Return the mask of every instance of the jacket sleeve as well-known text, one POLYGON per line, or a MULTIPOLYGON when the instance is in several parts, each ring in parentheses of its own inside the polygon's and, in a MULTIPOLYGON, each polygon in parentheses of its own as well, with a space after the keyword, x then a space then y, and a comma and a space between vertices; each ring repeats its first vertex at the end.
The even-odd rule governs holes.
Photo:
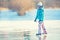
POLYGON ((38 16, 38 14, 36 14, 35 22, 37 20, 38 16))

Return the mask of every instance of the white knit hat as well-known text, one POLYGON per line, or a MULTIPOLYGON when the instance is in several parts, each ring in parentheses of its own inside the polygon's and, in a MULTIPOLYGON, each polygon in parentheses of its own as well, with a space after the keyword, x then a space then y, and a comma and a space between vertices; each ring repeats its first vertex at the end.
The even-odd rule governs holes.
POLYGON ((43 6, 42 2, 40 2, 36 5, 43 6))

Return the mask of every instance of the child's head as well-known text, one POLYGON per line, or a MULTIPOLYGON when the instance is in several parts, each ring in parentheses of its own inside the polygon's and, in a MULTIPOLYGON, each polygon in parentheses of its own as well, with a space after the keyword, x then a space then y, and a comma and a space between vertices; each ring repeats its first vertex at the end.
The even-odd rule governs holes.
POLYGON ((37 5, 38 8, 42 8, 43 6, 42 2, 39 2, 37 5))

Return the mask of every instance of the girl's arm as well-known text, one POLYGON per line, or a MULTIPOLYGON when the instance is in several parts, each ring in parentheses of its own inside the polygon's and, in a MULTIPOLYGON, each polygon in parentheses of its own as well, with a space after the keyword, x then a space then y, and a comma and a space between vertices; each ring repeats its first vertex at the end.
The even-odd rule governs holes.
POLYGON ((36 17, 34 21, 36 22, 38 15, 36 15, 36 17))

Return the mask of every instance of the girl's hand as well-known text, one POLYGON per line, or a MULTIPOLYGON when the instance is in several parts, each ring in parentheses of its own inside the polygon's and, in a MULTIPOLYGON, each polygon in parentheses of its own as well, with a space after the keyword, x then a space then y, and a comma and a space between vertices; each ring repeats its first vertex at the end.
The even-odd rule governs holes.
POLYGON ((36 20, 33 21, 36 22, 36 20))

